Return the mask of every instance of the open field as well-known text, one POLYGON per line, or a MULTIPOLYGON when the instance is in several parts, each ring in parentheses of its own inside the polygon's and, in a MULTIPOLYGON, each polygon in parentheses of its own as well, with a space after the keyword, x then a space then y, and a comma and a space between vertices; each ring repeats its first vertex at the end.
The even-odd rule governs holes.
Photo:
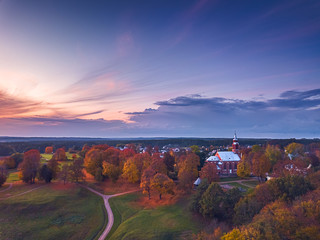
POLYGON ((10 194, 15 195, 20 192, 37 187, 42 186, 43 187, 23 195, 4 200, 0 200, 0 239, 95 239, 100 231, 103 229, 106 222, 106 216, 102 199, 85 189, 73 184, 68 184, 65 186, 62 184, 55 183, 51 184, 38 184, 28 185, 22 184, 16 186, 0 195, 5 195, 10 194))
POLYGON ((188 199, 181 200, 175 204, 167 206, 161 206, 151 209, 145 208, 135 202, 143 195, 140 193, 135 193, 133 194, 126 195, 119 197, 111 198, 109 201, 114 213, 115 220, 114 225, 107 239, 113 240, 120 239, 190 239, 193 232, 197 232, 200 228, 192 219, 192 215, 188 209, 188 199))
POLYGON ((15 171, 12 171, 10 172, 8 177, 6 181, 8 183, 12 183, 18 181, 20 181, 19 177, 19 173, 15 168, 15 171))

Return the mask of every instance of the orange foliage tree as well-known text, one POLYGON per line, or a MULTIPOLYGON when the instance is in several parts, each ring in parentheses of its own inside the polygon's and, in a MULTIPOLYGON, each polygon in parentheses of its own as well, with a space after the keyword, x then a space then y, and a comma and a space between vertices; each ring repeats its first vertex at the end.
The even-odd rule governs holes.
POLYGON ((45 149, 45 153, 48 154, 54 153, 53 152, 53 147, 51 146, 47 146, 45 149))
POLYGON ((161 200, 162 195, 165 194, 174 194, 174 190, 173 192, 174 187, 174 183, 172 179, 171 179, 166 175, 159 173, 152 178, 151 183, 151 189, 156 190, 159 194, 159 199, 161 200))
POLYGON ((216 164, 212 163, 208 163, 201 169, 200 174, 201 179, 207 179, 209 183, 218 181, 219 179, 219 177, 217 169, 216 164))
POLYGON ((20 179, 27 183, 35 183, 35 179, 37 175, 38 170, 40 167, 40 152, 37 150, 35 148, 24 153, 24 159, 20 165, 19 166, 20 170, 21 169, 20 175, 20 179))
POLYGON ((200 165, 200 160, 199 156, 193 153, 188 153, 186 156, 181 158, 178 165, 179 170, 178 175, 179 185, 180 189, 184 190, 185 191, 190 191, 193 185, 193 182, 198 175, 198 165, 200 165))
POLYGON ((65 148, 59 148, 59 150, 58 148, 52 157, 53 158, 57 161, 65 161, 67 160, 66 153, 64 149, 65 148))
POLYGON ((142 175, 140 186, 143 190, 144 195, 145 194, 147 193, 150 201, 151 184, 151 181, 155 175, 156 173, 152 168, 149 168, 145 169, 142 175))
POLYGON ((270 171, 271 166, 271 162, 270 161, 266 156, 266 155, 260 152, 258 152, 254 154, 252 161, 252 170, 253 174, 257 176, 259 180, 260 181, 264 181, 262 180, 266 177, 266 173, 270 171))

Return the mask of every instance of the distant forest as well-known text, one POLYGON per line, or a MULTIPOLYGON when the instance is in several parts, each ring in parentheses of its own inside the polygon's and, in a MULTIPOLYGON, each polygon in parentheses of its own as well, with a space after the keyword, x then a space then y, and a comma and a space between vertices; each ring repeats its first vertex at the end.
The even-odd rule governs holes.
MULTIPOLYGON (((84 144, 92 145, 105 144, 112 146, 123 146, 130 143, 143 146, 157 146, 161 149, 163 146, 178 147, 188 147, 194 145, 207 147, 211 146, 224 147, 232 144, 232 138, 148 138, 116 139, 94 138, 31 138, 33 137, 26 138, 18 137, 20 138, 10 137, 0 137, 0 156, 7 156, 13 153, 18 152, 22 153, 31 149, 37 149, 41 152, 43 152, 47 146, 52 146, 56 149, 63 147, 67 150, 71 148, 76 151, 81 150, 84 144)), ((239 138, 239 142, 241 146, 264 145, 269 144, 274 145, 278 145, 282 148, 287 145, 293 142, 300 143, 305 145, 316 142, 320 142, 320 139, 268 139, 239 138)))

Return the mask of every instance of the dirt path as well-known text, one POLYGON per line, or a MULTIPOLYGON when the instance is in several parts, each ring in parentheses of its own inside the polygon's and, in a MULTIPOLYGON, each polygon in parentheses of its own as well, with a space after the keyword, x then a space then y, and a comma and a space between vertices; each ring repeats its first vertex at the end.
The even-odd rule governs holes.
POLYGON ((242 182, 245 181, 245 182, 252 181, 258 181, 255 179, 247 179, 243 180, 239 180, 231 181, 222 182, 218 182, 219 185, 227 185, 229 183, 238 183, 245 186, 250 188, 254 188, 254 186, 244 183, 242 182))
POLYGON ((42 186, 36 187, 32 189, 18 194, 10 196, 4 198, 0 198, 0 200, 3 200, 8 199, 14 197, 20 196, 28 193, 38 189, 44 186, 43 184, 42 186))
POLYGON ((0 191, 0 193, 3 192, 4 192, 12 188, 12 183, 9 183, 9 187, 5 189, 0 191))
POLYGON ((90 191, 102 197, 103 198, 105 207, 107 211, 108 217, 108 221, 107 225, 105 229, 99 238, 99 240, 104 240, 107 236, 109 232, 110 232, 114 222, 114 218, 112 210, 108 201, 111 197, 114 197, 130 193, 138 191, 138 190, 129 191, 121 193, 110 195, 105 195, 87 186, 82 185, 80 186, 84 187, 90 191))

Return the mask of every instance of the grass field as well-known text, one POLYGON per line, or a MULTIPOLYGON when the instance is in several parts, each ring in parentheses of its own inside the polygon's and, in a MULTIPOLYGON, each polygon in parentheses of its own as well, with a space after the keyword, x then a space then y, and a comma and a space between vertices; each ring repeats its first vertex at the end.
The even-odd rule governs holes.
POLYGON ((259 184, 259 181, 243 181, 243 183, 250 186, 255 187, 259 184))
POLYGON ((185 199, 173 205, 167 206, 163 206, 153 209, 146 209, 134 203, 136 199, 140 197, 142 193, 136 193, 109 199, 115 218, 115 222, 111 232, 107 239, 113 240, 124 239, 161 239, 165 240, 172 239, 191 239, 192 232, 197 232, 200 228, 199 224, 192 221, 192 217, 187 205, 188 205, 188 201, 185 199))
POLYGON ((219 180, 219 182, 227 182, 232 181, 243 180, 239 177, 221 177, 219 180))
MULTIPOLYGON (((106 215, 102 199, 87 190, 75 185, 69 184, 67 188, 61 184, 43 184, 43 187, 21 196, 15 197, 5 200, 0 200, 0 239, 86 239, 95 239, 104 227, 106 215)), ((5 194, 21 192, 41 185, 42 184, 28 185, 15 186, 5 194)))
POLYGON ((16 169, 15 171, 12 171, 10 172, 8 177, 6 181, 8 183, 12 183, 16 181, 17 181, 21 180, 19 178, 19 173, 16 169))
POLYGON ((248 187, 244 185, 243 185, 240 183, 234 182, 232 182, 227 184, 235 187, 241 188, 247 191, 251 188, 249 187, 248 187))

